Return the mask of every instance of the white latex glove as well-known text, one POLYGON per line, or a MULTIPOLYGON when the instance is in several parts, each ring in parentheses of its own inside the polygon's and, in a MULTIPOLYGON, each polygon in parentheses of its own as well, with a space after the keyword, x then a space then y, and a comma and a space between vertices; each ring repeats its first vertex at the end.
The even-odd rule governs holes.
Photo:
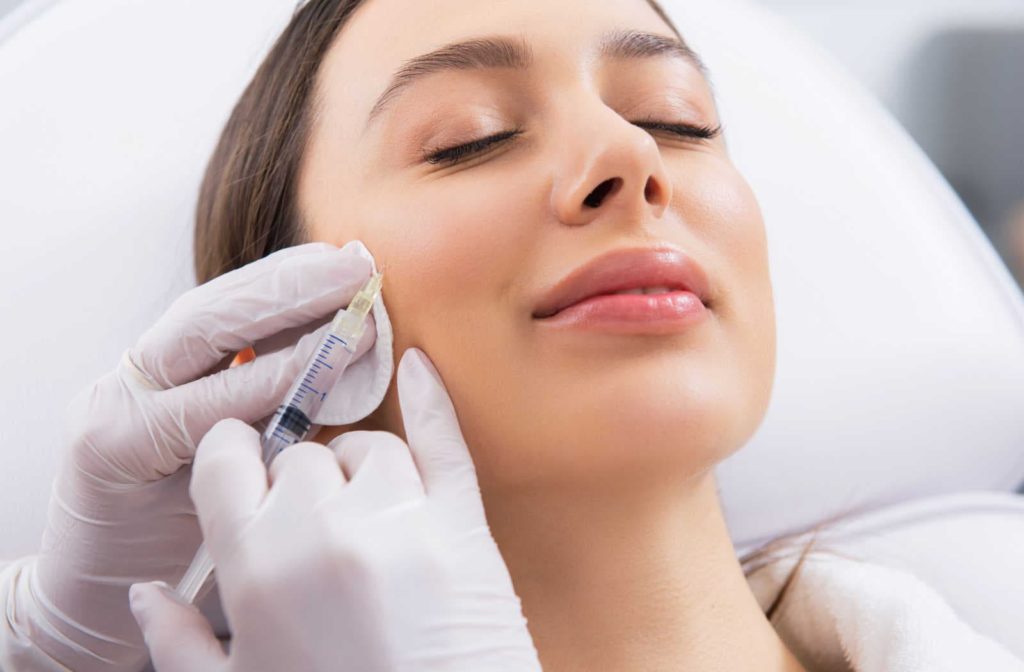
POLYGON ((434 367, 419 350, 409 349, 399 365, 397 382, 408 446, 393 433, 357 431, 341 435, 328 446, 307 442, 288 447, 272 464, 268 474, 261 461, 257 432, 239 421, 226 420, 214 427, 201 443, 193 470, 192 492, 210 552, 215 560, 222 604, 233 633, 229 655, 224 654, 208 623, 194 607, 178 602, 168 587, 144 583, 132 588, 132 604, 158 672, 279 672, 286 669, 307 672, 540 672, 540 664, 508 572, 487 524, 473 464, 447 393, 434 367))
MULTIPOLYGON (((261 353, 259 342, 283 330, 329 317, 349 302, 370 275, 370 263, 351 251, 317 243, 286 249, 215 279, 182 295, 126 355, 117 369, 100 380, 72 404, 67 450, 53 488, 41 553, 0 572, 0 604, 7 616, 0 619, 0 669, 11 672, 72 669, 76 672, 137 670, 148 657, 143 640, 129 607, 128 592, 132 583, 155 579, 176 582, 184 572, 202 538, 188 490, 189 468, 198 442, 217 421, 230 416, 251 422, 270 416, 293 382, 326 326, 274 352, 261 353), (225 369, 225 358, 255 342, 259 357, 245 366, 225 369)), ((371 322, 359 345, 357 357, 370 348, 375 333, 371 322)))

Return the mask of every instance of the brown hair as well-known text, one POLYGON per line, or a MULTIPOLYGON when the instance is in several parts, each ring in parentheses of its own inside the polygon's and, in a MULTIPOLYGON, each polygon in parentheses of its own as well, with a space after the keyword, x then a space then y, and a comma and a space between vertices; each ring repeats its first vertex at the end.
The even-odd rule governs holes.
MULTIPOLYGON (((323 58, 347 20, 365 0, 313 0, 300 4, 234 107, 206 169, 197 204, 194 243, 194 269, 198 284, 287 247, 307 242, 297 198, 298 177, 311 126, 317 77, 323 58)), ((656 0, 647 1, 672 30, 683 39, 656 0)))
MULTIPOLYGON (((323 58, 347 20, 366 0, 312 0, 300 4, 234 107, 206 169, 197 204, 194 244, 194 265, 197 282, 203 283, 281 249, 307 242, 298 206, 297 183, 312 120, 317 77, 323 58)), ((759 561, 772 558, 787 540, 779 540, 740 559, 747 574, 762 566, 759 561)), ((814 542, 805 546, 800 558, 766 613, 771 618, 791 585, 814 542)), ((646 1, 682 41, 683 37, 656 0, 646 1)))

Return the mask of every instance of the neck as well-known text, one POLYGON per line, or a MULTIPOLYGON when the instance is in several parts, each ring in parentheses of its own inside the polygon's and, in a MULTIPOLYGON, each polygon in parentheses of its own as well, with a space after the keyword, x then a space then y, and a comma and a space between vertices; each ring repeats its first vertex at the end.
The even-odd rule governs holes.
POLYGON ((712 475, 706 474, 684 487, 678 484, 584 493, 566 490, 483 496, 490 526, 510 572, 545 672, 656 670, 802 670, 763 614, 744 577, 726 529, 712 475))

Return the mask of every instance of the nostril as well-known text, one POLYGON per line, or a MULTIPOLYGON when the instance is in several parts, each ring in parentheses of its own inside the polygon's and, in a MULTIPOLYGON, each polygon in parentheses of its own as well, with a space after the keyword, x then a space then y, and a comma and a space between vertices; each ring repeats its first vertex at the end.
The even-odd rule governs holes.
POLYGON ((585 206, 593 208, 599 207, 603 200, 617 189, 621 182, 621 178, 613 178, 603 182, 588 195, 584 201, 585 206))
POLYGON ((656 199, 659 193, 659 188, 656 181, 653 177, 648 180, 645 189, 645 198, 647 202, 651 202, 656 199))

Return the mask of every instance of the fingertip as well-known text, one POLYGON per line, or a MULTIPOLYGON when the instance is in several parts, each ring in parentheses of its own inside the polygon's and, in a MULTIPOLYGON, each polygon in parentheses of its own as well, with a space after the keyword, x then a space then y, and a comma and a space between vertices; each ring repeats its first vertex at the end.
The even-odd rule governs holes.
POLYGON ((351 267, 355 265, 368 277, 372 272, 373 268, 372 256, 366 246, 360 240, 353 240, 348 242, 339 248, 334 248, 334 251, 343 257, 347 266, 351 267))
POLYGON ((137 609, 144 611, 145 607, 156 601, 170 600, 178 603, 183 604, 171 587, 165 581, 151 581, 147 582, 138 582, 131 585, 129 589, 129 598, 130 606, 133 610, 137 609))
POLYGON ((325 445, 337 455, 344 444, 363 441, 367 437, 373 434, 375 430, 350 430, 342 433, 336 436, 325 445))
POLYGON ((414 366, 422 363, 423 355, 422 351, 415 347, 409 347, 404 351, 399 364, 398 370, 400 372, 410 366, 414 366))
POLYGON ((342 252, 360 257, 369 263, 369 261, 372 257, 372 255, 364 242, 359 239, 353 239, 348 241, 338 249, 342 252))
MULTIPOLYGON (((129 606, 132 614, 144 635, 145 635, 152 621, 153 611, 159 608, 159 603, 166 599, 161 593, 158 582, 139 582, 131 585, 129 591, 129 606)), ((168 585, 159 581, 163 586, 168 585)))
POLYGON ((336 466, 336 458, 332 449, 325 445, 310 441, 304 441, 293 444, 281 452, 271 463, 268 470, 269 480, 272 486, 279 484, 282 473, 296 469, 310 471, 327 470, 336 466))
MULTIPOLYGON (((414 456, 428 494, 450 494, 457 497, 459 493, 465 491, 465 484, 476 481, 475 469, 451 399, 435 367, 421 350, 410 348, 403 355, 398 374, 399 400, 408 446, 414 456)), ((474 517, 477 508, 470 503, 474 517)))
POLYGON ((371 430, 351 430, 343 433, 331 440, 326 446, 332 451, 346 479, 351 480, 366 457, 373 447, 375 434, 384 433, 371 430))
POLYGON ((404 377, 419 377, 423 375, 429 375, 440 383, 440 377, 435 368, 422 350, 414 347, 410 347, 404 352, 399 365, 399 373, 404 373, 404 377))
POLYGON ((208 453, 224 445, 249 444, 255 439, 258 445, 259 436, 255 429, 237 418, 225 418, 216 422, 201 439, 196 452, 197 460, 201 453, 208 453))
POLYGON ((142 610, 142 606, 146 599, 147 592, 145 583, 133 583, 129 589, 129 605, 131 610, 137 621, 139 620, 138 612, 142 610))
POLYGON ((165 582, 151 582, 133 584, 130 589, 130 608, 141 630, 155 668, 159 670, 208 670, 219 669, 226 659, 209 623, 197 608, 179 598, 165 582))
POLYGON ((409 447, 401 438, 391 432, 368 430, 353 430, 342 434, 331 441, 328 445, 334 452, 345 477, 354 484, 358 483, 359 474, 376 470, 377 478, 366 476, 371 481, 366 486, 374 492, 365 496, 373 499, 380 494, 393 502, 406 496, 414 498, 425 497, 425 487, 409 447))
POLYGON ((426 399, 432 399, 436 397, 447 397, 447 391, 439 373, 425 353, 417 348, 408 348, 403 354, 398 367, 397 380, 399 395, 399 401, 404 413, 406 404, 420 404, 426 399))
POLYGON ((293 256, 297 254, 338 251, 337 246, 325 241, 313 241, 298 245, 292 246, 278 250, 267 256, 270 257, 284 257, 293 256))
POLYGON ((219 419, 202 438, 196 450, 193 462, 193 485, 199 472, 205 471, 218 455, 231 455, 233 461, 240 459, 247 462, 250 456, 261 460, 260 434, 251 426, 236 418, 219 419))
POLYGON ((255 433, 254 429, 242 420, 234 417, 227 417, 220 420, 211 428, 211 432, 215 431, 220 434, 242 436, 246 437, 255 433))

